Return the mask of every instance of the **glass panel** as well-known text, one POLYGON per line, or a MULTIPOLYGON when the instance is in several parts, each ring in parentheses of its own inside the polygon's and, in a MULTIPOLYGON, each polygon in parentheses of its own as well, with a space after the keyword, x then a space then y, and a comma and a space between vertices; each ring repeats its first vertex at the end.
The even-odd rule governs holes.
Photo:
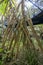
MULTIPOLYGON (((31 18, 35 16, 40 13, 43 9, 43 0, 25 0, 25 4, 28 9, 28 11, 25 7, 26 12, 28 12, 29 10, 30 16, 31 18)), ((22 1, 20 0, 16 1, 19 3, 22 1)))

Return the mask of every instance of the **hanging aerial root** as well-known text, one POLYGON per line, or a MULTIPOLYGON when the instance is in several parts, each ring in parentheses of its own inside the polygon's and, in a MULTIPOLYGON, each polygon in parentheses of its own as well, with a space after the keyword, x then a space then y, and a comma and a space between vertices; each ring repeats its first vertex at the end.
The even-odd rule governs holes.
POLYGON ((9 51, 11 49, 13 42, 13 41, 15 37, 15 33, 13 33, 13 35, 11 37, 9 48, 9 51))
MULTIPOLYGON (((26 35, 24 34, 24 36, 23 36, 23 48, 27 48, 30 47, 29 42, 27 46, 27 38, 26 35)), ((24 32, 23 32, 24 33, 24 32)))
POLYGON ((13 54, 15 46, 18 42, 19 36, 18 38, 16 34, 14 40, 15 41, 13 47, 11 49, 11 54, 13 54))
POLYGON ((31 47, 35 48, 34 44, 32 42, 29 32, 26 25, 23 24, 23 29, 26 36, 28 40, 31 47))
POLYGON ((7 39, 8 34, 11 32, 11 29, 13 29, 13 26, 14 26, 14 22, 18 20, 15 14, 13 14, 11 19, 6 30, 4 34, 4 37, 3 38, 2 48, 4 48, 5 45, 5 43, 7 39), (13 19, 15 19, 13 20, 13 19), (14 21, 14 20, 16 20, 14 21), (15 17, 15 18, 14 18, 15 17))
POLYGON ((10 21, 8 26, 4 33, 4 36, 2 40, 3 40, 2 47, 3 49, 5 44, 5 43, 7 39, 8 33, 9 35, 11 29, 10 25, 11 27, 10 23, 12 22, 12 18, 11 20, 8 21, 10 21))
POLYGON ((31 19, 28 19, 28 24, 29 24, 34 36, 36 39, 41 50, 43 53, 43 49, 41 43, 37 34, 35 30, 34 29, 33 24, 31 19))

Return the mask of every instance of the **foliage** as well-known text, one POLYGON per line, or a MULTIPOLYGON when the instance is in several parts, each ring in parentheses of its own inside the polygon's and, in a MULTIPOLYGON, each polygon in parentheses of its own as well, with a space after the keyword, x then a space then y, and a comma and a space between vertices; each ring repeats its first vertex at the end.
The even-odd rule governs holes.
POLYGON ((0 5, 0 13, 4 14, 7 6, 8 4, 8 0, 4 0, 0 5))
POLYGON ((3 50, 4 49, 0 48, 0 52, 3 52, 3 50))
POLYGON ((11 4, 10 0, 2 0, 4 1, 0 0, 2 1, 0 5, 0 13, 4 15, 5 15, 6 11, 8 11, 8 9, 12 6, 13 7, 14 7, 16 2, 13 0, 11 1, 13 2, 11 6, 10 5, 11 4))
MULTIPOLYGON (((27 17, 27 15, 25 16, 25 9, 24 9, 25 6, 24 6, 25 1, 24 0, 22 0, 22 2, 19 4, 19 6, 17 6, 17 8, 14 8, 14 6, 10 3, 10 9, 8 14, 9 14, 7 21, 8 20, 8 25, 5 31, 3 32, 2 45, 0 51, 1 53, 0 54, 1 59, 3 61, 4 64, 5 65, 5 63, 8 63, 9 65, 12 65, 13 60, 14 61, 14 64, 17 59, 17 62, 16 62, 18 65, 38 65, 38 55, 37 52, 33 42, 30 36, 28 29, 27 29, 26 20, 28 23, 32 31, 34 38, 35 38, 41 51, 43 52, 43 49, 39 38, 35 30, 34 30, 33 24, 31 19, 27 17), (19 13, 18 11, 21 4, 21 13, 20 13, 20 18, 17 15, 19 13), (6 43, 8 41, 8 45, 6 43), (15 49, 17 50, 15 51, 15 49), (18 59, 20 60, 18 61, 18 59), (2 50, 4 50, 2 51, 2 50), (9 13, 10 13, 10 14, 9 13), (12 62, 11 61, 12 61, 12 62), (26 63, 25 62, 26 62, 26 63), (11 63, 11 64, 10 64, 11 63)), ((7 6, 8 6, 8 2, 9 2, 9 0, 5 0, 2 2, 1 7, 3 5, 1 12, 3 12, 4 15, 4 11, 6 14, 7 6), (6 6, 4 7, 4 6, 6 6), (2 11, 3 10, 3 11, 2 11)), ((12 2, 12 0, 10 0, 10 2, 12 2)), ((14 0, 13 0, 14 1, 14 0)), ((1 62, 0 62, 1 63, 1 62)))

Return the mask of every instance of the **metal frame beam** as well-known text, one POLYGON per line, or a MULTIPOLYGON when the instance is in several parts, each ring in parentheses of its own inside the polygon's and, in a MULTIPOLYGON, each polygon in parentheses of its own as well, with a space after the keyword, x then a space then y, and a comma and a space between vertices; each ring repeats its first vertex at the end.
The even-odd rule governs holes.
POLYGON ((28 0, 28 1, 38 8, 40 11, 43 11, 41 8, 30 0, 28 0))

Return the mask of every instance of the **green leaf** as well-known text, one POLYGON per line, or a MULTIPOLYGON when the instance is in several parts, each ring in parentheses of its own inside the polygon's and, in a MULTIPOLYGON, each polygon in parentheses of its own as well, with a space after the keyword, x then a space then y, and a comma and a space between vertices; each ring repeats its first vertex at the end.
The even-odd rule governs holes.
POLYGON ((0 48, 0 52, 4 51, 2 50, 4 49, 0 48))
POLYGON ((0 5, 0 13, 3 14, 5 13, 5 11, 8 0, 4 0, 0 5))
POLYGON ((0 61, 0 65, 2 65, 2 61, 0 61))

